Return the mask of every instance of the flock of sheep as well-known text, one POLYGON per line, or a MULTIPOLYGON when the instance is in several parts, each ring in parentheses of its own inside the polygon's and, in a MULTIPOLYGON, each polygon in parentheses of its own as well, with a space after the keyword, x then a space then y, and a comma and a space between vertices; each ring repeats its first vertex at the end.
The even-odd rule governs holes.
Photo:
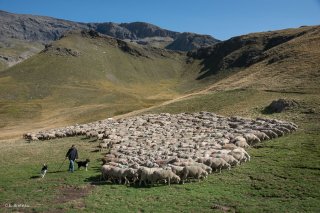
POLYGON ((91 123, 71 126, 35 133, 24 134, 24 138, 28 140, 43 140, 80 135, 99 140, 99 149, 108 151, 102 159, 101 177, 105 180, 120 183, 130 184, 135 183, 143 184, 168 183, 179 183, 194 179, 199 181, 205 178, 212 172, 219 172, 223 169, 228 169, 250 160, 250 156, 245 149, 263 140, 267 140, 285 135, 297 129, 295 123, 271 119, 258 118, 254 120, 238 117, 226 117, 207 112, 171 114, 166 113, 158 114, 148 114, 119 120, 107 119, 91 123))

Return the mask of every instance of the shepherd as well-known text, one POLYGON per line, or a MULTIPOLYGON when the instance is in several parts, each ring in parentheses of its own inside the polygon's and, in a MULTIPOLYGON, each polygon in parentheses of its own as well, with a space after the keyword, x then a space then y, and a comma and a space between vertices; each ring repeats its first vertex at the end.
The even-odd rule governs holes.
POLYGON ((72 172, 73 174, 74 170, 74 162, 77 158, 78 160, 78 152, 75 146, 76 145, 72 145, 70 149, 68 151, 66 155, 66 158, 68 158, 70 163, 69 164, 69 172, 72 172))

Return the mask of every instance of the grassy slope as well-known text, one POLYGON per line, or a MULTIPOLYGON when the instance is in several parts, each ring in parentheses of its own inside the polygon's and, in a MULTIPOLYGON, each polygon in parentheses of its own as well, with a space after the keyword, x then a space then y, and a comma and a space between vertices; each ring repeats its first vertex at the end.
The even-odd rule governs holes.
MULTIPOLYGON (((19 135, 23 132, 35 129, 48 128, 70 124, 75 122, 80 123, 122 114, 139 109, 149 107, 177 97, 182 94, 191 93, 211 85, 211 90, 220 90, 242 88, 295 92, 312 93, 319 91, 320 71, 319 26, 271 32, 251 34, 241 37, 239 42, 256 40, 260 41, 249 48, 243 47, 229 54, 221 60, 222 64, 235 58, 242 58, 241 53, 245 55, 249 52, 263 49, 266 41, 279 40, 279 36, 287 36, 305 33, 302 35, 266 50, 261 53, 264 59, 246 68, 223 70, 202 80, 195 80, 208 66, 197 60, 187 64, 185 55, 154 48, 145 48, 129 44, 129 49, 139 52, 142 56, 133 55, 120 49, 115 39, 98 37, 82 36, 78 33, 72 33, 53 44, 53 48, 7 70, 0 73, 0 127, 2 131, 0 138, 19 135), (68 48, 81 54, 77 57, 66 55, 63 51, 57 53, 56 48, 68 48)), ((210 58, 205 60, 206 64, 211 63, 210 58)))
POLYGON ((26 203, 32 207, 26 210, 45 211, 55 211, 70 208, 70 212, 82 211, 91 212, 103 211, 114 212, 148 212, 152 211, 161 212, 172 212, 176 211, 191 212, 212 212, 211 206, 216 204, 230 207, 238 212, 315 212, 319 209, 320 189, 319 179, 320 169, 319 144, 320 114, 303 114, 304 110, 308 108, 315 108, 319 113, 320 100, 318 95, 289 94, 268 92, 259 92, 252 90, 234 90, 234 91, 211 93, 181 101, 156 110, 156 112, 175 112, 207 110, 217 112, 226 115, 263 116, 294 121, 300 125, 298 132, 274 140, 258 144, 257 148, 248 149, 253 161, 229 171, 212 175, 205 182, 182 185, 164 186, 149 188, 139 188, 105 184, 98 184, 99 176, 99 161, 100 153, 91 152, 97 144, 81 138, 71 138, 32 143, 21 141, 1 143, 1 165, 0 190, 2 191, 0 199, 2 203, 26 203), (79 147, 81 159, 89 157, 92 163, 88 172, 81 171, 71 174, 66 172, 50 173, 42 180, 31 178, 37 174, 42 162, 47 162, 51 172, 55 172, 62 162, 66 150, 73 142, 79 147), (270 100, 284 96, 297 99, 304 103, 303 108, 292 110, 284 113, 272 115, 262 115, 260 111, 270 100), (60 196, 69 197, 71 192, 64 192, 62 187, 73 186, 79 191, 88 186, 88 182, 94 183, 94 187, 86 197, 82 198, 71 195, 74 199, 66 198, 59 201, 60 196), (261 99, 256 102, 257 96, 261 99))
POLYGON ((44 47, 42 44, 37 42, 23 41, 15 39, 8 39, 5 41, 0 41, 0 56, 10 58, 9 62, 8 60, 0 59, 0 71, 4 70, 9 67, 13 65, 17 62, 23 61, 24 60, 40 52, 44 47))
MULTIPOLYGON (((283 51, 286 55, 292 51, 296 51, 292 57, 282 59, 272 64, 263 61, 217 82, 207 91, 180 101, 154 109, 149 112, 169 112, 173 113, 204 110, 211 111, 224 115, 239 115, 249 117, 256 117, 261 116, 289 120, 297 123, 300 127, 298 131, 293 134, 260 144, 255 148, 248 149, 253 161, 232 170, 210 176, 207 181, 192 184, 145 188, 137 188, 104 184, 95 186, 86 197, 75 199, 66 198, 63 202, 58 198, 68 194, 61 189, 66 186, 73 186, 78 190, 87 187, 89 182, 95 184, 98 180, 99 158, 101 154, 90 152, 96 144, 80 138, 72 138, 28 144, 20 140, 14 143, 10 141, 1 143, 0 156, 0 163, 5 166, 0 167, 0 191, 6 193, 0 193, 1 203, 25 203, 32 206, 25 211, 55 211, 67 209, 72 212, 84 211, 89 212, 107 211, 120 212, 148 212, 152 211, 161 212, 171 212, 175 211, 190 212, 212 212, 211 205, 216 204, 230 207, 238 212, 317 212, 320 208, 320 186, 319 182, 320 168, 320 149, 318 141, 320 140, 320 106, 318 70, 318 52, 317 48, 319 38, 310 36, 304 41, 293 43, 288 50, 274 49, 278 55, 283 51), (66 150, 73 143, 77 144, 82 158, 91 157, 92 163, 89 172, 79 171, 72 175, 66 172, 54 173, 49 173, 45 179, 41 180, 30 178, 36 175, 43 162, 48 162, 50 171, 55 171, 59 167, 66 150), (302 107, 287 112, 273 115, 266 115, 261 113, 262 109, 273 100, 284 97, 292 98, 300 102, 302 107), (310 109, 314 109, 315 113, 311 114, 305 114, 310 109)), ((187 83, 176 90, 188 88, 187 83)), ((61 110, 61 113, 71 113, 67 110, 61 110)), ((11 81, 4 77, 1 81, 11 81)), ((9 211, 3 207, 0 211, 9 211)), ((192 65, 197 67, 198 62, 192 65)))
POLYGON ((5 71, 0 74, 0 128, 3 127, 3 132, 9 132, 4 137, 13 133, 17 129, 25 128, 34 129, 52 126, 59 126, 77 122, 85 122, 125 113, 137 109, 151 106, 179 95, 182 91, 179 87, 189 81, 191 77, 182 79, 182 75, 185 70, 185 55, 178 53, 152 48, 144 48, 137 46, 128 46, 138 51, 145 56, 136 56, 123 51, 117 47, 116 39, 106 38, 91 38, 78 33, 74 33, 54 43, 53 47, 47 51, 33 57, 5 71), (69 48, 80 53, 78 57, 67 55, 63 52, 58 52, 54 49, 59 48, 69 48))
MULTIPOLYGON (((242 40, 258 38, 267 38, 271 40, 281 36, 288 36, 298 34, 304 34, 300 36, 273 47, 263 52, 263 60, 260 61, 244 69, 239 70, 236 74, 230 75, 212 86, 212 90, 219 90, 241 88, 253 88, 263 90, 268 90, 307 93, 318 93, 320 90, 319 81, 320 83, 320 26, 315 27, 310 27, 295 29, 291 29, 272 32, 248 34, 242 37, 242 40)), ((262 46, 256 49, 264 48, 262 46)))

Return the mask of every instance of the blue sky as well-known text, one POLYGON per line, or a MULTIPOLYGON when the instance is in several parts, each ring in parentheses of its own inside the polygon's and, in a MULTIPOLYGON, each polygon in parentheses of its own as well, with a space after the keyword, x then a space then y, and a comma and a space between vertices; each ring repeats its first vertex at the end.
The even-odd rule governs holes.
POLYGON ((167 29, 182 32, 194 32, 204 34, 209 34, 219 39, 224 40, 234 36, 255 32, 266 31, 294 27, 298 27, 302 25, 320 25, 320 0, 156 0, 53 0, 0 0, 0 10, 16 13, 42 15, 82 22, 127 22, 142 21, 151 23, 167 29))

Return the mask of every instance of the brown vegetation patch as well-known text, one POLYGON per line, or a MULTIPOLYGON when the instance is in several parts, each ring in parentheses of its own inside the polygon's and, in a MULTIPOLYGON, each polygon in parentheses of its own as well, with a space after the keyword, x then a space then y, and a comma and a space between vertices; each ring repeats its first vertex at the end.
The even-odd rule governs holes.
POLYGON ((94 186, 89 185, 83 186, 76 186, 64 185, 60 187, 59 187, 56 198, 54 201, 54 203, 60 203, 60 204, 69 202, 73 201, 71 202, 78 208, 83 208, 85 207, 84 203, 82 199, 87 196, 94 187, 94 186))
POLYGON ((235 209, 232 207, 230 207, 222 205, 217 204, 213 204, 211 207, 211 209, 221 210, 219 211, 224 212, 235 212, 235 209))

